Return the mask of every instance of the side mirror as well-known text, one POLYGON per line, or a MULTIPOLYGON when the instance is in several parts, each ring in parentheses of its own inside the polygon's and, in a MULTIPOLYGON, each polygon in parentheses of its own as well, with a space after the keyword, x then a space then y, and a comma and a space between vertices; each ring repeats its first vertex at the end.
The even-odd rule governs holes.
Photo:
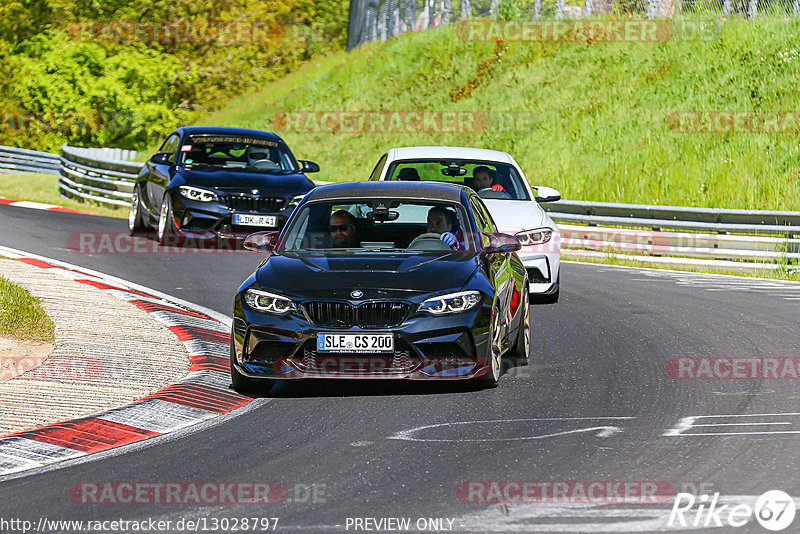
POLYGON ((503 254, 518 251, 521 249, 521 244, 517 237, 512 235, 500 233, 487 233, 485 232, 482 234, 490 237, 490 244, 482 248, 481 252, 485 254, 503 254))
POLYGON ((553 188, 548 187, 544 186, 535 186, 535 200, 540 203, 547 202, 552 202, 556 201, 561 200, 561 195, 559 191, 553 188))
POLYGON ((319 172, 320 168, 318 164, 311 161, 303 160, 298 160, 301 165, 301 172, 310 173, 319 172))
POLYGON ((170 165, 173 163, 169 161, 170 154, 166 153, 157 153, 150 158, 150 162, 161 165, 170 165))
POLYGON ((260 252, 265 252, 272 255, 275 251, 279 242, 280 232, 276 231, 266 231, 264 232, 259 232, 248 235, 245 239, 243 245, 245 249, 260 252))

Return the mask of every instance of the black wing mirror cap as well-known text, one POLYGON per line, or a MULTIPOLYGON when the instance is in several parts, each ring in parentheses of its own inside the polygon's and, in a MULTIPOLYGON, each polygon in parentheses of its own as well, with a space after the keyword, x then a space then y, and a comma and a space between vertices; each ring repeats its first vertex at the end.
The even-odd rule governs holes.
POLYGON ((305 160, 300 160, 299 162, 301 165, 301 172, 308 173, 312 173, 319 172, 320 168, 318 164, 314 162, 305 160))

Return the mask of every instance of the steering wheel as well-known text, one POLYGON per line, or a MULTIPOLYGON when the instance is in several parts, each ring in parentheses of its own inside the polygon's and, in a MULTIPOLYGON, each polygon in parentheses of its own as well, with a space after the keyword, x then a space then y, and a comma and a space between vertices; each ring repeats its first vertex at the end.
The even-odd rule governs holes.
POLYGON ((452 250, 449 246, 440 239, 440 234, 435 232, 431 233, 424 233, 414 239, 406 249, 425 250, 452 250))
POLYGON ((489 199, 512 199, 511 195, 505 191, 499 191, 495 190, 490 187, 480 189, 477 193, 479 197, 489 199))

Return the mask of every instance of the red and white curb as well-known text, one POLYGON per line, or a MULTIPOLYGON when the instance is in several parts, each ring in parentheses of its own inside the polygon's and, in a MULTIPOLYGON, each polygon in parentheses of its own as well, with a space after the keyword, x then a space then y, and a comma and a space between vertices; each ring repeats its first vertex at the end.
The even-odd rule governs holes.
POLYGON ((97 216, 101 216, 100 214, 72 209, 61 206, 37 202, 16 200, 0 197, 0 205, 7 205, 17 207, 50 211, 55 211, 76 214, 90 215, 97 216))
POLYGON ((32 430, 19 432, 0 438, 0 476, 7 475, 41 467, 57 462, 100 452, 183 429, 243 407, 255 399, 237 393, 230 388, 229 359, 230 320, 219 314, 106 275, 0 246, 1 255, 18 259, 26 264, 55 272, 71 280, 93 286, 137 306, 177 335, 189 354, 189 373, 183 379, 137 401, 80 418, 51 424, 32 430))

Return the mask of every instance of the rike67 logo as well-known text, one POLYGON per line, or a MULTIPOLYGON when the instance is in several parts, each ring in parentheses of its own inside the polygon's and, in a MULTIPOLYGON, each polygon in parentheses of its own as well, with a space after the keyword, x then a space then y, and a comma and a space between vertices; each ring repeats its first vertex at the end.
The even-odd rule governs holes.
POLYGON ((796 505, 792 497, 780 490, 770 490, 758 497, 754 506, 744 503, 730 504, 731 499, 723 499, 729 504, 723 504, 719 493, 715 493, 710 497, 706 495, 697 496, 686 493, 677 493, 667 524, 670 527, 720 527, 724 526, 741 527, 751 521, 753 517, 761 526, 770 531, 781 531, 790 526, 794 520, 796 512, 796 505))

